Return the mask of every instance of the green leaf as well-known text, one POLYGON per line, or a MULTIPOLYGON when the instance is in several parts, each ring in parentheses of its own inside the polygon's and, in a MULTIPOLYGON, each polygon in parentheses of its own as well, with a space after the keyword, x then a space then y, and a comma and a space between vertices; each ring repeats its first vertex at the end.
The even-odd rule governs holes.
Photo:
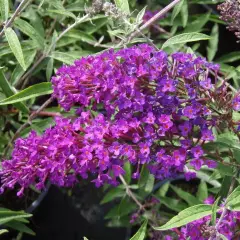
POLYGON ((168 181, 162 185, 157 192, 156 195, 160 197, 161 199, 161 197, 165 197, 170 185, 170 182, 168 181))
POLYGON ((128 162, 127 161, 124 165, 125 174, 124 177, 125 181, 129 184, 130 184, 131 180, 132 171, 131 164, 128 162))
POLYGON ((19 219, 24 218, 28 218, 32 216, 32 214, 28 214, 22 211, 13 211, 5 209, 1 209, 0 212, 0 224, 5 224, 10 221, 19 219))
POLYGON ((42 83, 36 84, 25 89, 17 93, 16 94, 1 101, 0 100, 0 105, 6 105, 24 101, 29 99, 44 95, 50 94, 53 92, 51 83, 43 82, 45 83, 42 83))
POLYGON ((196 174, 197 174, 197 178, 198 178, 208 183, 216 188, 220 188, 221 187, 221 183, 216 180, 212 180, 210 177, 210 175, 200 170, 201 171, 197 171, 196 174))
POLYGON ((184 33, 189 33, 194 31, 195 32, 200 32, 205 24, 208 22, 210 15, 210 13, 206 13, 208 14, 204 14, 200 16, 197 16, 196 20, 192 21, 189 21, 189 23, 184 30, 184 33))
POLYGON ((222 234, 218 233, 220 237, 220 240, 227 240, 229 239, 222 234))
POLYGON ((190 194, 191 193, 186 192, 180 188, 176 187, 172 185, 171 186, 171 187, 174 191, 179 197, 187 202, 190 206, 195 205, 200 203, 200 202, 197 198, 190 194))
POLYGON ((104 204, 109 202, 115 199, 116 198, 123 197, 125 195, 126 191, 124 189, 118 188, 112 188, 104 197, 101 202, 101 204, 104 204))
POLYGON ((146 184, 144 189, 146 193, 151 193, 153 189, 155 180, 155 178, 153 174, 149 174, 146 184))
POLYGON ((230 133, 225 133, 218 135, 217 140, 216 142, 220 144, 222 144, 229 147, 229 148, 233 147, 234 148, 240 149, 239 141, 237 137, 237 136, 232 133, 228 132, 230 133))
POLYGON ((232 152, 233 150, 233 155, 235 159, 239 164, 240 162, 240 149, 233 149, 232 152))
POLYGON ((22 19, 18 18, 19 19, 15 19, 14 24, 19 30, 25 34, 38 43, 39 46, 42 50, 44 47, 44 40, 41 35, 37 32, 33 26, 26 21, 22 19))
POLYGON ((186 53, 189 53, 194 55, 195 53, 191 47, 187 47, 187 49, 186 53))
POLYGON ((199 204, 201 205, 196 205, 188 208, 182 211, 176 216, 174 217, 164 225, 160 227, 152 227, 156 230, 164 231, 167 230, 174 228, 180 227, 189 223, 190 222, 197 220, 206 216, 210 215, 212 211, 212 207, 211 205, 203 204, 199 204))
POLYGON ((1 235, 8 232, 8 230, 6 229, 1 229, 0 231, 0 235, 1 235))
MULTIPOLYGON (((15 94, 15 92, 12 88, 5 76, 0 67, 0 87, 7 98, 8 97, 9 97, 15 94)), ((15 107, 21 111, 25 113, 28 113, 29 111, 27 107, 22 103, 17 103, 13 105, 15 106, 15 107)))
POLYGON ((239 205, 240 203, 240 186, 239 186, 227 197, 226 202, 226 206, 229 207, 234 208, 234 205, 239 205))
POLYGON ((172 13, 171 19, 171 23, 173 23, 174 19, 177 17, 180 12, 184 2, 186 1, 184 0, 182 0, 176 5, 175 6, 172 13))
POLYGON ((30 22, 33 27, 34 25, 35 30, 42 36, 43 39, 45 36, 45 30, 43 24, 44 18, 41 18, 38 10, 37 12, 36 9, 32 8, 28 8, 28 9, 24 14, 24 18, 28 19, 30 22))
POLYGON ((240 60, 240 51, 236 51, 234 52, 228 53, 222 56, 216 60, 217 62, 222 63, 229 63, 233 62, 238 61, 240 60))
POLYGON ((214 4, 223 2, 225 0, 213 0, 215 1, 211 0, 191 0, 191 3, 198 4, 214 4))
POLYGON ((57 14, 67 16, 65 17, 70 17, 76 20, 76 16, 71 12, 64 9, 59 10, 53 9, 49 9, 48 12, 57 14))
POLYGON ((25 71, 26 69, 26 67, 22 50, 21 45, 18 38, 16 34, 12 28, 9 28, 5 29, 5 35, 9 45, 14 55, 21 66, 25 71))
POLYGON ((211 221, 211 223, 214 227, 216 223, 216 215, 217 213, 218 203, 220 199, 220 197, 218 197, 212 206, 212 210, 211 221))
POLYGON ((184 0, 181 10, 181 15, 183 27, 186 27, 188 20, 188 5, 187 0, 184 0))
POLYGON ((35 233, 28 227, 24 224, 18 221, 13 221, 3 224, 6 225, 6 226, 16 230, 20 232, 25 233, 32 235, 35 235, 35 233))
POLYGON ((83 240, 88 240, 88 238, 84 237, 83 240))
POLYGON ((145 220, 143 224, 141 226, 137 232, 130 240, 144 240, 145 236, 146 236, 146 232, 147 228, 148 220, 145 220))
POLYGON ((72 38, 76 40, 76 41, 79 40, 85 42, 90 42, 95 43, 97 42, 95 38, 91 35, 85 32, 78 30, 74 29, 65 34, 65 36, 57 43, 60 44, 62 39, 67 38, 72 38))
POLYGON ((124 199, 123 197, 119 205, 118 206, 118 217, 121 217, 125 215, 126 211, 131 203, 129 197, 125 196, 124 199))
POLYGON ((39 129, 41 134, 45 131, 46 128, 50 128, 49 127, 54 125, 53 119, 51 118, 48 118, 44 119, 39 119, 37 122, 37 119, 34 120, 30 127, 26 128, 22 131, 20 135, 22 136, 20 137, 26 137, 29 133, 29 132, 35 128, 35 129, 37 128, 39 129))
POLYGON ((189 206, 184 202, 180 201, 180 200, 168 197, 163 197, 163 196, 158 198, 158 197, 156 194, 155 197, 159 199, 162 204, 163 204, 170 209, 175 211, 178 212, 182 211, 183 210, 189 206))
POLYGON ((207 40, 211 38, 207 35, 200 33, 194 32, 192 33, 185 33, 178 35, 175 36, 169 39, 162 45, 162 49, 163 49, 172 45, 179 44, 184 44, 189 42, 193 42, 203 40, 207 40))
POLYGON ((130 10, 128 0, 114 0, 117 7, 124 12, 128 14, 130 14, 130 10))
POLYGON ((197 198, 198 200, 199 198, 200 202, 203 202, 208 196, 208 190, 207 185, 205 181, 201 181, 198 187, 197 198))
POLYGON ((145 15, 145 13, 147 6, 145 6, 138 14, 136 18, 136 23, 138 24, 142 23, 144 15, 145 15))
POLYGON ((232 177, 233 175, 231 176, 225 176, 223 179, 221 188, 219 194, 220 197, 223 198, 227 197, 229 189, 230 186, 232 181, 232 177))
POLYGON ((212 29, 210 36, 211 37, 209 41, 208 47, 207 48, 207 52, 208 60, 211 61, 213 60, 217 52, 218 48, 219 35, 219 31, 218 24, 215 24, 212 29))
POLYGON ((85 4, 86 4, 85 2, 77 1, 73 3, 69 3, 65 8, 67 8, 65 9, 71 12, 76 12, 74 11, 79 12, 85 12, 86 8, 85 4))
POLYGON ((52 58, 64 63, 69 64, 73 64, 73 62, 77 59, 71 55, 71 54, 63 52, 55 52, 57 51, 53 52, 50 56, 52 58))
POLYGON ((146 165, 144 165, 141 170, 140 177, 138 182, 139 188, 144 187, 146 184, 148 178, 150 174, 148 169, 147 169, 146 165))
POLYGON ((102 26, 106 25, 106 23, 110 20, 107 18, 108 17, 104 18, 97 19, 91 23, 87 24, 82 27, 84 27, 87 34, 92 34, 98 31, 102 26))
POLYGON ((53 69, 54 59, 52 58, 50 58, 47 65, 46 71, 46 75, 47 81, 50 81, 53 71, 53 69))
MULTIPOLYGON (((11 81, 12 85, 15 85, 18 81, 23 75, 25 72, 20 65, 19 63, 14 70, 11 76, 10 83, 11 81)), ((36 55, 37 51, 37 49, 32 49, 34 50, 30 50, 24 51, 24 57, 27 69, 31 64, 32 64, 36 55)))
POLYGON ((0 0, 0 11, 3 21, 7 21, 8 20, 9 12, 9 0, 0 0))
POLYGON ((116 205, 109 211, 105 217, 105 219, 109 219, 122 217, 127 215, 133 212, 134 211, 136 211, 136 204, 132 202, 128 202, 127 204, 128 205, 124 207, 126 208, 121 207, 121 212, 119 212, 119 205, 121 204, 122 204, 123 207, 123 203, 121 203, 118 205, 116 205))

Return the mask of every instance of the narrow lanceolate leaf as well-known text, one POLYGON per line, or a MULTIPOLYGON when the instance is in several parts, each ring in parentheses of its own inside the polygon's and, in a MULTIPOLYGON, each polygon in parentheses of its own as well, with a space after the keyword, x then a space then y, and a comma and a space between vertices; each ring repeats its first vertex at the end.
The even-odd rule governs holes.
POLYGON ((132 169, 131 167, 133 166, 128 162, 127 161, 124 165, 125 174, 124 177, 125 180, 129 185, 131 181, 132 169))
POLYGON ((184 0, 181 10, 181 15, 183 27, 186 27, 188 20, 188 5, 187 0, 184 0))
POLYGON ((128 0, 114 0, 117 7, 124 12, 128 14, 130 14, 130 10, 128 0))
POLYGON ((4 21, 7 21, 9 14, 9 0, 0 0, 0 10, 1 16, 4 21))
POLYGON ((14 55, 21 66, 25 71, 26 69, 26 67, 24 59, 23 52, 21 46, 21 45, 18 38, 16 34, 12 28, 9 28, 5 29, 5 35, 9 45, 14 55))
POLYGON ((239 209, 240 203, 240 186, 238 186, 228 197, 226 201, 226 206, 232 208, 230 209, 234 209, 236 205, 239 209))
POLYGON ((60 9, 55 10, 57 9, 51 9, 47 11, 53 13, 57 14, 67 16, 65 17, 70 17, 76 20, 76 16, 71 12, 64 9, 58 10, 60 9))
POLYGON ((200 205, 196 205, 183 210, 178 215, 174 217, 164 225, 160 227, 154 227, 155 230, 159 230, 161 231, 168 230, 174 228, 180 227, 189 223, 190 222, 200 219, 211 214, 212 212, 212 207, 211 205, 201 204, 200 205))
POLYGON ((6 209, 1 209, 0 212, 0 224, 4 224, 11 221, 24 218, 28 218, 32 216, 32 214, 28 214, 22 211, 13 211, 6 209))
POLYGON ((130 240, 144 240, 146 233, 147 226, 148 220, 145 220, 141 227, 140 228, 137 232, 130 240))
POLYGON ((208 14, 204 14, 198 17, 197 18, 197 19, 193 21, 188 23, 188 24, 184 30, 184 33, 190 33, 194 31, 195 32, 200 32, 205 24, 208 22, 210 15, 210 13, 206 13, 208 14))
MULTIPOLYGON (((20 65, 21 64, 18 64, 12 73, 11 77, 10 82, 13 86, 17 84, 18 80, 22 77, 25 72, 20 65)), ((37 52, 37 49, 34 49, 30 50, 24 51, 24 56, 26 67, 28 68, 33 62, 37 52)))
POLYGON ((52 88, 51 83, 48 82, 48 83, 45 82, 43 83, 36 84, 25 89, 12 96, 1 101, 0 100, 0 105, 6 105, 24 101, 29 99, 44 95, 50 94, 53 92, 52 88))
POLYGON ((218 205, 218 203, 220 199, 220 197, 218 197, 214 203, 212 207, 212 211, 211 220, 212 225, 215 226, 216 222, 216 217, 218 205))
POLYGON ((50 58, 47 65, 46 71, 46 75, 47 81, 50 81, 53 71, 53 67, 54 59, 52 58, 50 58))
POLYGON ((224 55, 216 60, 217 62, 222 63, 229 63, 233 62, 238 61, 240 60, 240 51, 235 51, 237 52, 232 52, 224 55))
MULTIPOLYGON (((5 76, 1 69, 0 70, 0 88, 1 88, 3 93, 4 93, 6 97, 9 97, 15 94, 15 93, 5 76)), ((28 108, 22 103, 16 103, 14 106, 19 109, 19 110, 23 112, 28 113, 28 108)))
POLYGON ((101 202, 101 204, 104 204, 109 202, 116 198, 123 197, 125 195, 125 191, 123 189, 117 188, 112 188, 104 197, 101 202))
POLYGON ((192 32, 194 33, 185 33, 178 35, 175 36, 169 39, 162 45, 162 49, 163 49, 172 45, 179 44, 184 44, 189 42, 193 42, 203 40, 207 40, 211 38, 208 35, 200 33, 192 32))
POLYGON ((154 175, 150 174, 149 174, 145 187, 145 192, 150 193, 152 192, 154 185, 155 180, 154 175))
POLYGON ((208 60, 211 61, 213 60, 217 52, 218 47, 219 35, 219 31, 218 24, 215 24, 212 29, 208 46, 207 51, 208 60))
POLYGON ((14 23, 15 27, 19 29, 22 32, 27 35, 32 39, 37 42, 40 48, 44 48, 44 40, 42 36, 37 32, 33 26, 26 21, 22 19, 19 18, 14 21, 14 23))
POLYGON ((1 229, 0 231, 0 235, 8 232, 8 230, 6 229, 1 229))
POLYGON ((23 223, 18 221, 12 221, 4 224, 6 225, 6 226, 16 230, 20 232, 25 233, 32 235, 35 235, 35 233, 28 227, 23 223))
POLYGON ((138 14, 136 18, 136 23, 139 24, 142 22, 144 16, 147 6, 145 6, 138 14))
POLYGON ((228 240, 228 238, 224 235, 219 233, 220 240, 228 240))
POLYGON ((77 59, 71 55, 71 54, 63 52, 58 52, 57 51, 53 52, 50 56, 50 57, 66 64, 73 64, 73 62, 77 59))
POLYGON ((178 196, 187 202, 189 206, 195 205, 200 203, 199 199, 198 199, 189 193, 185 191, 180 188, 176 187, 172 185, 171 187, 178 196))
POLYGON ((173 23, 174 19, 177 17, 180 12, 182 7, 185 0, 182 0, 174 7, 171 18, 171 22, 173 23))
POLYGON ((205 181, 201 181, 199 185, 197 195, 197 199, 201 201, 202 203, 208 196, 208 189, 207 185, 205 181))

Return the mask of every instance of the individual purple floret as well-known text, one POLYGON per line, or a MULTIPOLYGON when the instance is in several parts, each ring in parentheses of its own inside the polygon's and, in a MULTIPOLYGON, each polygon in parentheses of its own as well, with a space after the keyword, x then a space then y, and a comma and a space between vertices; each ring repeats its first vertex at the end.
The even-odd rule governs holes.
POLYGON ((240 111, 240 96, 238 93, 233 99, 232 104, 232 108, 236 111, 240 111))

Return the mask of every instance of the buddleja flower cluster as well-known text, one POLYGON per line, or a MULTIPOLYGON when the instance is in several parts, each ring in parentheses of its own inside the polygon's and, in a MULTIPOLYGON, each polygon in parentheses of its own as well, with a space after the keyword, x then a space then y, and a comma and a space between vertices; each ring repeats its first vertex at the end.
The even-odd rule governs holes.
POLYGON ((16 184, 21 186, 18 196, 32 183, 39 189, 43 188, 47 180, 59 186, 70 186, 79 181, 79 177, 86 178, 90 174, 97 187, 106 184, 118 185, 117 177, 124 174, 124 163, 129 162, 133 165, 135 170, 132 178, 138 178, 142 165, 146 164, 150 171, 158 179, 173 177, 177 174, 184 171, 187 179, 196 176, 194 170, 198 170, 204 165, 212 168, 216 168, 216 162, 207 158, 202 146, 205 142, 214 141, 213 128, 217 126, 231 114, 234 104, 235 110, 240 100, 237 96, 233 102, 227 91, 227 85, 218 81, 219 66, 209 63, 205 59, 186 53, 175 53, 169 56, 164 51, 157 51, 145 44, 116 51, 110 50, 95 56, 86 57, 76 61, 74 65, 61 67, 52 81, 54 90, 54 96, 62 107, 67 111, 74 106, 80 106, 77 112, 80 116, 74 120, 60 118, 56 119, 56 126, 46 130, 41 137, 33 131, 27 139, 17 139, 11 160, 2 162, 2 191, 6 188, 13 188, 16 184))
POLYGON ((226 0, 226 1, 218 6, 219 11, 220 9, 221 16, 220 18, 225 21, 227 22, 228 26, 227 28, 231 31, 235 32, 236 37, 239 39, 240 39, 240 4, 239 0, 226 0))

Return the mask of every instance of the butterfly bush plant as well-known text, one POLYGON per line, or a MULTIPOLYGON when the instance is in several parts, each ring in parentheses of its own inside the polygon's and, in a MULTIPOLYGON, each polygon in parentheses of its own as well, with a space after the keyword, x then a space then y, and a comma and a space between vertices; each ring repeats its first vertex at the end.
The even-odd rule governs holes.
MULTIPOLYGON (((19 120, 4 117, 2 158, 0 174, 1 180, 0 192, 3 197, 8 191, 16 193, 18 198, 24 198, 26 191, 32 190, 43 193, 50 184, 69 190, 87 180, 95 185, 98 190, 106 192, 101 204, 114 203, 114 207, 105 216, 109 226, 141 227, 136 233, 132 231, 128 238, 133 240, 154 239, 209 240, 226 239, 239 239, 240 215, 240 194, 239 179, 240 157, 240 117, 239 68, 228 64, 239 60, 239 52, 222 56, 215 60, 218 48, 220 20, 212 5, 205 5, 198 1, 177 0, 158 6, 158 10, 152 6, 153 11, 143 9, 135 13, 134 9, 138 7, 134 1, 121 0, 113 2, 96 0, 90 3, 69 1, 49 3, 43 1, 31 7, 25 0, 16 9, 17 14, 23 14, 23 18, 16 18, 14 14, 9 17, 4 9, 1 16, 6 18, 0 36, 4 36, 4 42, 18 63, 11 75, 11 60, 4 65, 6 73, 0 68, 0 82, 4 96, 0 102, 4 114, 19 114, 19 120), (53 26, 42 35, 37 28, 34 35, 29 31, 35 28, 24 19, 28 19, 30 11, 44 21, 46 12, 59 14, 53 26), (28 49, 29 58, 25 53, 23 46, 27 40, 18 41, 21 36, 20 31, 29 36, 38 47, 32 52, 28 49), (213 11, 200 16, 188 14, 194 6, 200 6, 213 11), (51 93, 50 98, 38 108, 33 98, 51 93), (208 34, 202 34, 203 28, 210 18, 213 23, 208 34), (203 40, 208 40, 207 53, 202 52, 199 47, 203 40), (59 18, 63 21, 65 28, 61 32, 58 27, 59 18), (43 71, 51 82, 42 82, 41 76, 43 71), (72 9, 81 6, 81 14, 75 15, 72 9), (34 76, 42 83, 29 84, 34 76), (9 124, 18 128, 14 134, 9 129, 9 124), (84 33, 83 23, 87 24, 88 32, 84 33), (16 21, 16 31, 10 25, 16 21), (14 50, 13 44, 17 45, 18 51, 14 50), (80 44, 75 44, 77 40, 84 41, 80 44), (24 89, 16 93, 14 89, 24 89), (14 121, 23 122, 21 126, 14 121), (75 19, 68 22, 68 17, 75 19), (13 150, 9 151, 13 143, 13 150), (101 33, 102 37, 96 39, 101 33)), ((238 32, 237 25, 240 18, 238 1, 226 1, 219 6, 221 19, 227 21, 230 30, 238 32)), ((11 7, 6 1, 0 1, 5 10, 11 7)))

